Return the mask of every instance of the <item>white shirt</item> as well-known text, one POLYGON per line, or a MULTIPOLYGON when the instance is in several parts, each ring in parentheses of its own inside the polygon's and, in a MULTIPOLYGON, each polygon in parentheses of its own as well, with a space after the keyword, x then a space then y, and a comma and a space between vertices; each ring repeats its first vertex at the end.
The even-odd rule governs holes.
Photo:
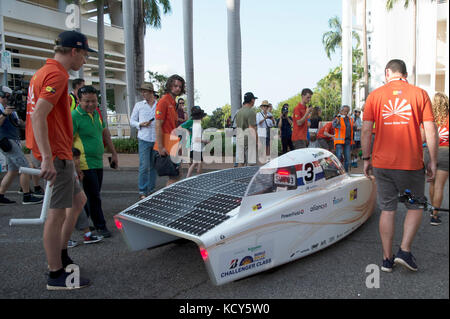
MULTIPOLYGON (((266 128, 270 128, 274 126, 272 119, 268 118, 265 121, 264 118, 264 112, 261 111, 256 114, 256 120, 258 131, 258 137, 266 137, 266 128), (261 123, 259 122, 264 121, 261 123)), ((267 116, 271 116, 271 113, 269 112, 268 111, 267 116)))
POLYGON ((192 150, 196 152, 201 152, 203 147, 202 146, 202 141, 201 143, 202 137, 202 131, 201 122, 202 121, 197 120, 193 121, 192 132, 192 150))
POLYGON ((138 129, 138 138, 145 141, 150 142, 155 142, 156 136, 155 129, 156 125, 154 119, 148 127, 140 127, 139 123, 145 122, 155 118, 155 113, 157 101, 156 100, 152 106, 149 105, 146 100, 142 100, 144 101, 137 102, 134 107, 131 116, 130 121, 130 125, 138 129))

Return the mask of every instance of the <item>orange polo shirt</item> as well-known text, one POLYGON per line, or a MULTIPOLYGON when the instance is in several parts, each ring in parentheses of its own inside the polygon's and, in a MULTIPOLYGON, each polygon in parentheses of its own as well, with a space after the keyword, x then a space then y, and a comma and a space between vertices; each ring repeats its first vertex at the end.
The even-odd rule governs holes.
POLYGON ((292 138, 291 136, 292 141, 303 140, 307 140, 308 123, 307 119, 300 127, 297 123, 297 121, 301 119, 305 115, 306 111, 306 106, 302 105, 304 104, 299 103, 294 109, 293 114, 293 127, 292 138))
POLYGON ((36 104, 39 99, 43 99, 52 104, 53 108, 47 117, 48 132, 48 136, 53 158, 57 157, 60 159, 72 160, 73 130, 72 119, 70 111, 70 98, 68 94, 68 83, 69 75, 65 68, 57 61, 53 59, 47 59, 46 64, 35 73, 30 82, 27 101, 26 128, 26 145, 33 153, 38 160, 43 160, 37 144, 35 140, 32 126, 31 115, 35 110, 36 104))
POLYGON ((373 91, 367 98, 363 116, 363 121, 372 121, 376 124, 372 158, 372 163, 373 167, 390 169, 411 170, 418 170, 423 168, 423 163, 422 140, 420 130, 420 125, 426 121, 434 121, 430 99, 426 91, 408 83, 403 79, 394 79, 385 85, 373 91))
MULTIPOLYGON (((170 134, 176 128, 176 124, 178 119, 177 113, 175 109, 176 103, 173 97, 167 92, 158 102, 156 106, 155 115, 155 120, 163 120, 162 126, 163 140, 164 147, 171 155, 175 155, 177 150, 174 146, 178 146, 178 142, 179 140, 178 136, 170 134)), ((159 150, 157 140, 154 145, 154 150, 159 150)))

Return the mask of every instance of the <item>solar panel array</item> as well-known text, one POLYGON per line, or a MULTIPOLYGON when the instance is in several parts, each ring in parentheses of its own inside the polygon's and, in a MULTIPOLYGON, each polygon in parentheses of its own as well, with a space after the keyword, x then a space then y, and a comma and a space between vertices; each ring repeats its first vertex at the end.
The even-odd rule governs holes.
POLYGON ((230 169, 199 175, 166 188, 159 193, 151 196, 123 214, 131 216, 159 225, 174 229, 198 236, 203 234, 220 224, 230 217, 226 214, 230 211, 239 206, 249 183, 260 167, 243 167, 230 169))

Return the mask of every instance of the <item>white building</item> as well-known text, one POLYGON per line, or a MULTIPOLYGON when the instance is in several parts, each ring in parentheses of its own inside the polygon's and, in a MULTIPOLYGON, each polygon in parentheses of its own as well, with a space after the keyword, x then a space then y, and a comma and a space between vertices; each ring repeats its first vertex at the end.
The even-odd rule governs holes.
MULTIPOLYGON (((11 52, 12 62, 11 68, 8 72, 8 85, 13 88, 19 85, 21 79, 29 81, 31 77, 40 67, 44 65, 47 58, 52 58, 55 40, 60 32, 71 29, 67 21, 70 12, 66 12, 67 2, 63 0, 0 0, 0 32, 4 41, 2 47, 11 52)), ((114 102, 117 113, 127 113, 126 100, 126 74, 124 48, 124 35, 123 28, 119 26, 105 25, 105 62, 106 84, 109 98, 114 102)), ((97 22, 91 18, 96 16, 96 6, 94 1, 84 1, 81 7, 80 31, 87 36, 90 47, 96 50, 98 46, 97 35, 97 22)), ((98 59, 96 54, 92 53, 83 69, 83 77, 87 84, 92 84, 98 88, 98 59)), ((121 21, 121 0, 108 0, 109 8, 117 11, 108 13, 116 17, 115 21, 121 21)), ((76 71, 70 74, 70 81, 80 76, 76 71)), ((0 70, 1 82, 3 82, 3 70, 0 70)))
MULTIPOLYGON (((414 14, 411 0, 408 9, 404 9, 404 0, 399 0, 391 11, 386 11, 386 0, 367 0, 366 19, 367 17, 368 60, 370 76, 369 92, 383 84, 384 78, 384 67, 390 59, 400 59, 405 61, 409 74, 408 82, 413 83, 411 76, 413 56, 413 45, 414 33, 416 33, 417 48, 416 59, 416 85, 426 90, 432 99, 436 91, 444 92, 449 96, 449 82, 448 59, 449 48, 448 29, 449 31, 448 20, 449 15, 448 0, 417 0, 417 30, 413 28, 414 14)), ((357 31, 363 30, 361 21, 364 14, 362 10, 362 0, 353 0, 353 28, 357 31)), ((363 88, 356 95, 356 106, 360 108, 363 104, 363 88)))

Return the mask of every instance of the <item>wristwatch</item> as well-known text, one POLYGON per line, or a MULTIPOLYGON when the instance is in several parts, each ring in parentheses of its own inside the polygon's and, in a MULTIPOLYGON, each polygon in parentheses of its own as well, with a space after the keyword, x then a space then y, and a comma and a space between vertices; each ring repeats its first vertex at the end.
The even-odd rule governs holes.
POLYGON ((362 157, 362 160, 367 161, 371 159, 370 155, 369 157, 362 157))

